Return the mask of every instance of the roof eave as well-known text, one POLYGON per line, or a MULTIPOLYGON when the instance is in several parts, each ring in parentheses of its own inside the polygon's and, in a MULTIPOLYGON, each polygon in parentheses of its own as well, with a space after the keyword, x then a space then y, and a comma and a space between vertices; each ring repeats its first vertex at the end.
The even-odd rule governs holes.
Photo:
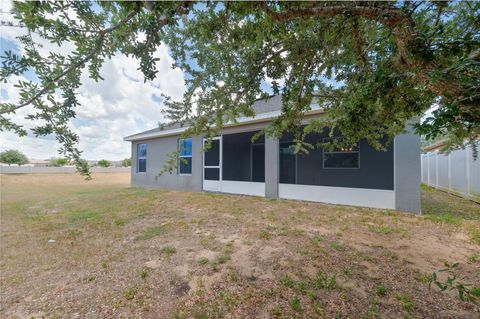
MULTIPOLYGON (((231 127, 247 125, 259 123, 269 122, 280 115, 282 111, 272 111, 274 112, 262 113, 254 117, 243 117, 237 119, 236 123, 228 123, 223 126, 224 128, 231 127)), ((171 136, 179 135, 184 132, 187 128, 178 128, 174 129, 161 131, 151 133, 141 134, 143 133, 128 136, 123 139, 125 141, 131 141, 131 142, 148 139, 171 136)), ((320 114, 325 113, 323 109, 319 108, 319 109, 312 110, 304 113, 307 116, 320 114)))

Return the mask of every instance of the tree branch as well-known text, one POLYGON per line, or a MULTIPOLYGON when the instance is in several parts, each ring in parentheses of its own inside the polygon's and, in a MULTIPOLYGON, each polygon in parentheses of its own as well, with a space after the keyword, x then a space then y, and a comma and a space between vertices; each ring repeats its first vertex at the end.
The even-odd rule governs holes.
POLYGON ((364 51, 363 48, 363 40, 360 33, 359 28, 358 21, 355 17, 352 21, 352 27, 354 42, 354 46, 358 56, 362 64, 370 69, 370 65, 367 56, 364 51))
POLYGON ((388 26, 392 27, 401 22, 404 22, 410 18, 403 10, 390 7, 379 7, 355 5, 338 5, 307 8, 278 12, 271 10, 263 0, 259 4, 260 8, 272 19, 281 22, 303 17, 310 17, 314 16, 319 17, 333 17, 341 15, 355 17, 362 17, 387 24, 388 26))
MULTIPOLYGON (((105 35, 114 31, 121 27, 136 15, 139 11, 132 11, 121 21, 117 24, 111 27, 102 30, 98 33, 98 37, 95 45, 92 51, 83 58, 76 62, 71 64, 62 72, 58 75, 51 79, 50 83, 58 82, 60 80, 65 76, 74 70, 91 60, 95 55, 101 48, 105 39, 105 35)), ((11 113, 17 110, 30 104, 41 97, 50 90, 52 84, 48 84, 44 87, 32 97, 26 101, 18 105, 9 108, 0 112, 1 114, 11 113)), ((0 104, 0 106, 5 106, 6 104, 5 102, 4 104, 0 104)))

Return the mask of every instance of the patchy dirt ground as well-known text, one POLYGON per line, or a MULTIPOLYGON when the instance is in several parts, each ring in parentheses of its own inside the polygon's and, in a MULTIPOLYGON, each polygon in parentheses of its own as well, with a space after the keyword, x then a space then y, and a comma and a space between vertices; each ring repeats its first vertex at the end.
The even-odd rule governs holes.
POLYGON ((279 318, 479 318, 480 310, 471 304, 460 301, 454 292, 441 292, 428 286, 429 274, 443 267, 444 261, 460 263, 459 270, 467 283, 480 283, 480 205, 428 188, 423 189, 423 217, 371 209, 239 196, 129 188, 129 174, 96 174, 93 181, 87 182, 77 175, 1 175, 1 258, 0 267, 1 301, 0 318, 45 318, 279 318))

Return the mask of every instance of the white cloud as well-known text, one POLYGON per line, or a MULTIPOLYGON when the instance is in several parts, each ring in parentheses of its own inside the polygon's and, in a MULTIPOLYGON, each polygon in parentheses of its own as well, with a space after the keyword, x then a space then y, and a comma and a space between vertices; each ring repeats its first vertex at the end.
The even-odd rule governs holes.
MULTIPOLYGON (((182 70, 170 68, 173 62, 165 45, 161 45, 154 56, 160 59, 157 63, 158 77, 153 81, 144 83, 143 75, 138 69, 139 64, 136 59, 118 55, 105 62, 99 74, 106 80, 97 82, 89 78, 86 70, 81 77, 82 85, 78 91, 78 100, 81 106, 76 109, 77 118, 70 125, 73 131, 80 136, 80 147, 84 152, 83 157, 90 159, 98 159, 105 158, 111 160, 119 159, 130 156, 130 144, 123 141, 123 137, 144 130, 156 127, 160 121, 164 121, 161 111, 163 105, 158 98, 164 93, 178 100, 182 97, 185 87, 182 70)), ((20 138, 10 132, 0 132, 0 139, 1 149, 14 148, 19 149, 31 158, 48 158, 57 155, 58 144, 51 137, 37 138, 30 136, 20 138)), ((14 103, 18 98, 18 90, 12 86, 19 80, 13 76, 7 84, 1 84, 1 89, 7 93, 8 97, 5 102, 14 103)), ((0 37, 15 42, 21 48, 16 37, 24 32, 22 28, 2 27, 0 37)), ((10 118, 28 128, 32 127, 32 123, 24 118, 32 109, 23 109, 10 118)), ((64 54, 72 50, 67 46, 60 48, 42 39, 38 39, 44 46, 43 50, 59 52, 64 54)), ((10 2, 2 0, 2 12, 9 10, 10 2)), ((6 20, 4 13, 1 20, 6 20)))

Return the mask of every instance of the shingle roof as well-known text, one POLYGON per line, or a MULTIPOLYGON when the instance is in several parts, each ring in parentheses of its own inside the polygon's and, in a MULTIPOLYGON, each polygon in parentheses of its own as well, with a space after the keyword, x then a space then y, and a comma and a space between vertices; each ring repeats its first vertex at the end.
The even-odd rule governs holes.
MULTIPOLYGON (((281 95, 273 95, 266 101, 263 99, 259 99, 255 101, 252 107, 256 115, 266 113, 277 111, 281 109, 281 95)), ((180 129, 181 125, 177 123, 169 125, 166 125, 162 128, 159 127, 138 133, 126 137, 123 139, 133 139, 137 136, 159 132, 167 130, 180 129)))

